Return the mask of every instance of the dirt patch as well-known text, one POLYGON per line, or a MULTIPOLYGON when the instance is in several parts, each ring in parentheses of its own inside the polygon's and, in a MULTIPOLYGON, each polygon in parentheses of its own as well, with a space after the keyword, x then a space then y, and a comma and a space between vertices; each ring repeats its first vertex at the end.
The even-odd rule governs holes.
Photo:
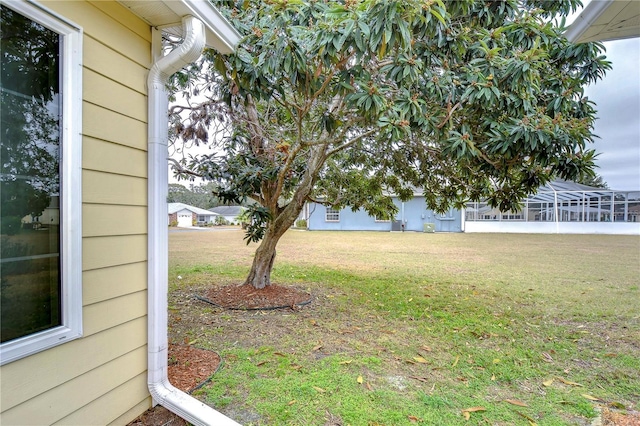
POLYGON ((127 425, 128 426, 187 426, 188 422, 163 407, 159 405, 148 410, 143 414, 127 425))
POLYGON ((228 309, 249 310, 259 310, 284 308, 300 306, 311 302, 311 294, 288 286, 271 285, 262 289, 256 289, 252 286, 245 284, 242 285, 231 285, 218 288, 213 288, 207 291, 201 299, 220 307, 228 309))

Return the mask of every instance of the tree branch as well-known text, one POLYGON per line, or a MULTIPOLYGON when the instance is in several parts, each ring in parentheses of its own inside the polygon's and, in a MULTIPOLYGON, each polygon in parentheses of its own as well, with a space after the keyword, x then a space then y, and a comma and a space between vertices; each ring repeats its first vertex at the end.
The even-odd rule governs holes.
POLYGON ((339 146, 328 152, 326 156, 329 157, 340 151, 341 151, 353 145, 362 139, 368 136, 375 134, 378 130, 377 128, 373 128, 368 131, 359 135, 353 139, 339 146))
POLYGON ((176 160, 172 158, 168 157, 167 160, 171 163, 172 163, 174 168, 178 170, 179 173, 181 173, 196 177, 198 177, 202 178, 204 176, 201 174, 188 169, 186 169, 176 160))

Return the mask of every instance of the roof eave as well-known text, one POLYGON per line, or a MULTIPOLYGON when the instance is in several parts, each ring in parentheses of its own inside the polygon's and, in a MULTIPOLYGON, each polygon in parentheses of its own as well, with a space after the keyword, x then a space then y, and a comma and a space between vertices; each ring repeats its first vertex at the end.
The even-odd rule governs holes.
POLYGON ((577 43, 587 41, 582 39, 586 31, 596 22, 597 18, 601 16, 604 11, 609 7, 613 0, 604 0, 602 1, 593 1, 586 7, 569 27, 565 33, 565 35, 569 41, 577 43))
POLYGON ((206 36, 206 45, 224 54, 232 53, 240 40, 240 35, 219 11, 208 0, 148 0, 144 1, 134 0, 118 0, 122 5, 154 27, 166 29, 173 33, 182 31, 182 18, 190 15, 195 17, 204 23, 206 36))
POLYGON ((606 41, 617 40, 636 37, 640 36, 640 2, 636 1, 620 0, 594 0, 588 4, 576 19, 569 27, 565 33, 568 40, 575 43, 581 43, 597 41, 606 41))

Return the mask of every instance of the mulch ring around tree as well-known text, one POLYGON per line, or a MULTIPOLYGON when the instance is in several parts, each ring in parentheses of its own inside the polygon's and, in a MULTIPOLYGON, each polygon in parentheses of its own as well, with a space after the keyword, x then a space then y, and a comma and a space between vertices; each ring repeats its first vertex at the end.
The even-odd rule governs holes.
POLYGON ((255 289, 253 286, 246 284, 240 285, 232 285, 219 288, 213 288, 209 290, 202 296, 196 296, 198 299, 222 308, 240 310, 263 310, 289 308, 294 308, 308 304, 312 301, 312 296, 308 293, 293 287, 275 285, 273 284, 262 289, 255 289))

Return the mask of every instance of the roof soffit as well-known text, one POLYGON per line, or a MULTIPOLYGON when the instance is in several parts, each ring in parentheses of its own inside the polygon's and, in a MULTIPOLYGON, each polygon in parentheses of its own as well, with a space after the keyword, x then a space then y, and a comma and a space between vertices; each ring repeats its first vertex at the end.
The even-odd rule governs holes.
POLYGON ((182 17, 190 15, 196 17, 205 24, 207 46, 215 49, 221 53, 225 54, 233 52, 240 38, 239 34, 214 6, 206 0, 149 0, 145 1, 135 0, 118 0, 120 3, 153 27, 160 28, 169 33, 178 36, 182 36, 182 17))
POLYGON ((575 42, 606 41, 636 37, 640 36, 640 1, 614 0, 593 0, 580 14, 567 30, 566 35, 568 39, 575 42))

